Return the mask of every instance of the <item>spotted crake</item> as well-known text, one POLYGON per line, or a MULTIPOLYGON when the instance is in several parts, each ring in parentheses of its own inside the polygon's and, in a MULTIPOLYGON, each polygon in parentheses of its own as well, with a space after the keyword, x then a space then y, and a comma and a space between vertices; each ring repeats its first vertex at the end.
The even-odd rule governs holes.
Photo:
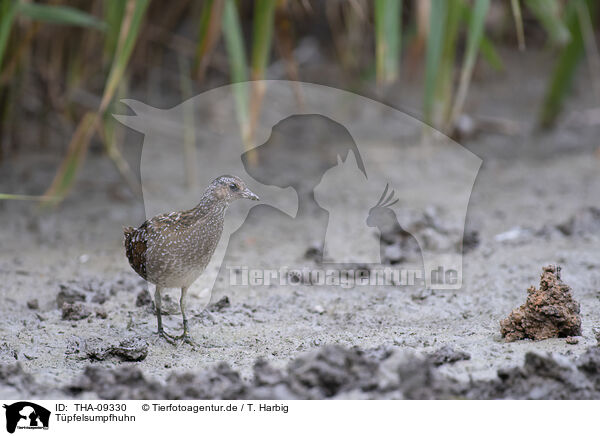
POLYGON ((258 196, 251 191, 239 177, 224 175, 213 180, 204 192, 198 205, 189 210, 159 215, 147 220, 139 228, 128 227, 124 229, 124 244, 127 257, 131 266, 142 278, 156 285, 155 302, 158 327, 158 334, 171 343, 178 339, 182 339, 186 342, 195 345, 189 334, 188 320, 185 311, 185 299, 188 288, 202 274, 209 262, 221 237, 226 210, 234 200, 243 199, 259 200, 258 196), (175 338, 164 331, 161 314, 161 292, 162 288, 181 288, 180 306, 183 319, 183 333, 175 338))

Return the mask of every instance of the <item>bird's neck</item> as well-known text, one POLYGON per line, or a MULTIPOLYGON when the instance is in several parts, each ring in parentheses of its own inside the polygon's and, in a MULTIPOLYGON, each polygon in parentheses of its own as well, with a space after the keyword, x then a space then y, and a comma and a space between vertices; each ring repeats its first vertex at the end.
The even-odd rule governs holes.
POLYGON ((217 198, 212 192, 206 192, 201 199, 197 206, 192 209, 194 216, 198 219, 208 216, 223 217, 226 211, 228 206, 228 202, 226 200, 217 198))

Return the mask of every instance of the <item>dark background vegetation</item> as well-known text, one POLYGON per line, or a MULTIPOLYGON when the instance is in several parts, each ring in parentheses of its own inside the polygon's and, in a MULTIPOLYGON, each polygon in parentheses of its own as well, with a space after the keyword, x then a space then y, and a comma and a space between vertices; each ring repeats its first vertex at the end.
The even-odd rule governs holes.
MULTIPOLYGON (((0 187, 0 199, 29 199, 58 203, 69 193, 90 146, 104 149, 95 155, 112 159, 132 193, 140 194, 138 178, 124 157, 111 114, 120 110, 118 98, 133 95, 151 104, 171 106, 199 92, 233 82, 271 78, 311 81, 355 91, 405 110, 441 131, 459 139, 472 128, 472 118, 464 112, 470 86, 478 71, 501 71, 512 67, 503 63, 507 52, 546 49, 555 58, 553 67, 530 73, 543 76, 545 90, 537 103, 537 127, 550 129, 560 114, 578 67, 587 67, 590 92, 600 94, 600 59, 597 48, 598 9, 595 0, 331 0, 266 0, 246 1, 224 0, 175 0, 166 2, 145 0, 54 0, 50 1, 0 0, 0 162, 5 164, 24 151, 47 150, 53 143, 62 160, 45 192, 9 192, 0 187), (419 87, 422 102, 410 105, 387 90, 419 87)), ((255 83, 238 108, 242 138, 251 144, 253 126, 260 113, 262 88, 255 83)), ((510 122, 493 120, 500 129, 511 130, 510 122)), ((485 84, 485 73, 477 77, 485 84)))

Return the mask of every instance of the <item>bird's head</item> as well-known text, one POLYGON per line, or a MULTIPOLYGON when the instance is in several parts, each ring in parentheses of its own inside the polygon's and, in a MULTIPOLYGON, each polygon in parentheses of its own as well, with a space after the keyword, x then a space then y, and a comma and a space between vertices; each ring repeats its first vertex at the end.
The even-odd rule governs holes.
POLYGON ((217 200, 224 201, 230 203, 238 199, 248 199, 258 201, 259 197, 248 188, 243 180, 236 176, 224 175, 213 180, 208 189, 217 200))

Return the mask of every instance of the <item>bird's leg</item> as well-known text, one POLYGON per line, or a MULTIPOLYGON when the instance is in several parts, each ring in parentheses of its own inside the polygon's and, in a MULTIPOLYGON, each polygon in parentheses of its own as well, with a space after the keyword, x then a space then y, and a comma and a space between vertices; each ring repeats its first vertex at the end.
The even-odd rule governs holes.
POLYGON ((174 338, 170 335, 165 332, 162 324, 161 303, 161 288, 157 284, 155 291, 155 300, 156 312, 158 328, 157 334, 165 339, 168 343, 174 344, 174 338))
POLYGON ((181 311, 183 319, 183 331, 182 335, 178 336, 177 339, 183 339, 183 341, 195 347, 199 346, 191 338, 189 334, 188 320, 185 311, 185 305, 186 307, 185 299, 188 287, 182 287, 181 291, 180 304, 181 311))

